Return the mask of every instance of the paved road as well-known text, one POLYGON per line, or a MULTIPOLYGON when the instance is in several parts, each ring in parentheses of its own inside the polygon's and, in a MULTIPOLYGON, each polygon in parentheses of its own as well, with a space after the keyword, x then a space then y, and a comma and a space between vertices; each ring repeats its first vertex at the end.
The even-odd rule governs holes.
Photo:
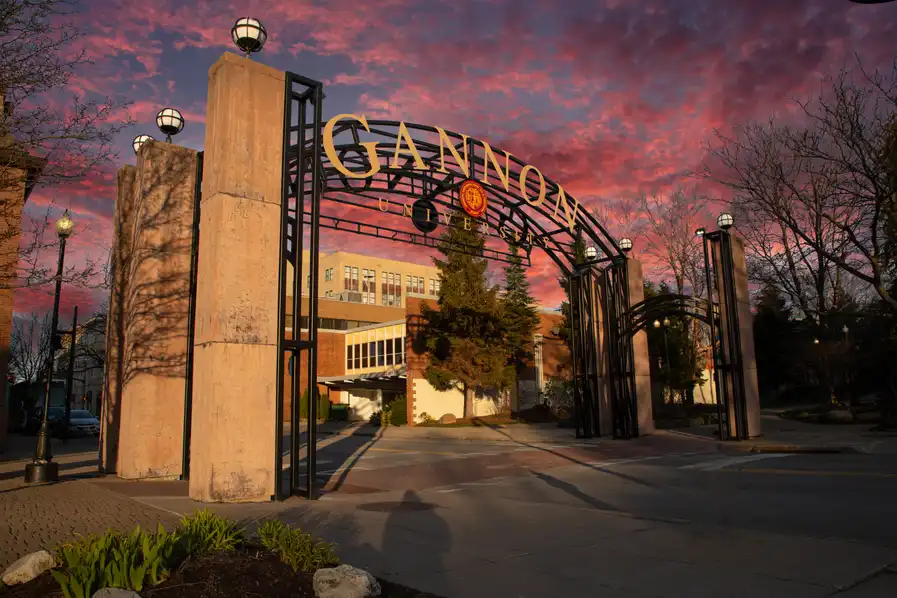
MULTIPOLYGON (((888 454, 794 455, 721 452, 715 444, 659 435, 634 442, 610 441, 537 443, 459 441, 338 436, 322 439, 318 458, 320 482, 328 490, 317 503, 294 499, 285 502, 212 507, 249 525, 265 517, 277 516, 338 543, 343 560, 416 587, 450 597, 675 596, 884 598, 897 595, 897 460, 888 454)), ((0 509, 33 530, 36 538, 45 542, 74 516, 88 521, 86 529, 102 525, 104 508, 92 502, 72 516, 61 506, 52 512, 61 525, 36 524, 40 508, 13 511, 33 502, 79 503, 112 494, 109 523, 125 527, 132 522, 175 517, 201 506, 184 497, 183 483, 123 484, 82 480, 50 488, 80 487, 77 493, 39 496, 30 489, 0 493, 0 509), (137 488, 139 502, 127 507, 115 487, 125 494, 137 488), (100 486, 105 494, 82 490, 86 486, 100 486)), ((10 516, 8 537, 24 547, 35 544, 10 516)))

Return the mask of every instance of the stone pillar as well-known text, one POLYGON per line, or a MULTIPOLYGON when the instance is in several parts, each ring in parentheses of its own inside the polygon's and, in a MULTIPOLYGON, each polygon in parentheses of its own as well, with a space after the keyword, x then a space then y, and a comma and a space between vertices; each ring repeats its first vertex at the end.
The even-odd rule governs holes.
POLYGON ((735 234, 730 233, 734 274, 735 298, 738 316, 740 341, 743 371, 748 431, 748 436, 752 438, 761 435, 761 426, 759 392, 753 330, 753 315, 751 311, 748 277, 743 239, 735 234))
POLYGON ((197 157, 194 150, 154 141, 144 144, 139 155, 132 213, 127 214, 127 205, 122 205, 122 217, 130 216, 133 225, 123 307, 124 342, 119 360, 121 377, 114 381, 120 385, 118 461, 117 475, 125 479, 168 478, 181 474, 191 246, 197 157))
MULTIPOLYGON (((634 382, 637 405, 638 423, 638 430, 640 435, 652 434, 655 430, 654 423, 650 370, 647 331, 642 329, 632 337, 634 382)), ((629 300, 630 308, 644 301, 644 279, 642 265, 638 259, 627 257, 627 263, 629 300)))
POLYGON ((210 68, 202 197, 194 363, 194 394, 191 445, 190 497, 197 500, 231 502, 271 500, 275 490, 275 443, 278 292, 281 205, 283 120, 285 73, 227 52, 210 68))
POLYGON ((99 466, 101 472, 112 473, 118 471, 118 449, 121 419, 121 382, 124 365, 123 360, 125 314, 123 309, 127 278, 130 268, 130 249, 133 233, 133 210, 136 190, 137 168, 133 166, 125 166, 117 172, 117 196, 114 209, 114 230, 112 252, 110 259, 110 273, 111 288, 108 306, 105 345, 105 363, 101 425, 99 466))

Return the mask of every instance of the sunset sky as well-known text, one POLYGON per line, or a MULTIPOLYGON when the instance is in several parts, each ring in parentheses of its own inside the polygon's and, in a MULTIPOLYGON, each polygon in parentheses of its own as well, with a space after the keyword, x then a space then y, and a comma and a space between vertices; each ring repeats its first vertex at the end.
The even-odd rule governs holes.
MULTIPOLYGON (((794 100, 817 92, 822 76, 834 73, 858 56, 866 68, 890 68, 897 49, 897 3, 875 6, 854 5, 846 0, 507 0, 289 0, 234 2, 223 0, 83 0, 77 22, 87 34, 80 42, 95 62, 80 73, 70 92, 132 101, 131 115, 139 124, 119 135, 119 163, 74 187, 35 190, 26 209, 32 216, 43 213, 49 204, 71 208, 81 234, 72 238, 72 262, 102 256, 111 241, 115 172, 121 165, 135 163, 130 140, 141 132, 161 138, 153 123, 157 110, 170 105, 182 111, 188 124, 175 143, 202 150, 208 69, 223 52, 234 51, 229 30, 238 16, 254 16, 268 28, 269 42, 255 60, 326 82, 325 118, 346 111, 436 125, 482 139, 523 159, 566 187, 587 209, 645 194, 665 194, 678 185, 700 184, 689 175, 705 160, 703 146, 718 128, 794 112, 794 100)), ((538 259, 529 273, 541 304, 555 307, 561 299, 556 270, 546 259, 538 259)), ((66 288, 63 297, 63 323, 75 302, 83 314, 98 307, 107 291, 66 288)), ((360 251, 426 263, 427 254, 412 246, 365 243, 360 251)), ((16 312, 45 311, 52 301, 50 288, 18 292, 16 312)), ((334 238, 323 232, 323 249, 334 249, 334 238)), ((625 234, 610 222, 612 233, 625 234)))

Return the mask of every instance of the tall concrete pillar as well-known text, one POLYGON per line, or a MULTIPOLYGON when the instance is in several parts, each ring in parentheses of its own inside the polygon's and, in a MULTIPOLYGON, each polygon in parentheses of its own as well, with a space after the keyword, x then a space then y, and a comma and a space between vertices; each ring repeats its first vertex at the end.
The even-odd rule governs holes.
POLYGON ((167 478, 181 474, 191 252, 197 155, 194 150, 154 141, 144 144, 139 154, 133 207, 130 216, 132 223, 128 270, 123 305, 123 343, 120 357, 119 400, 118 476, 126 479, 167 478))
POLYGON ((194 398, 192 414, 190 496, 196 500, 230 502, 271 500, 275 486, 275 411, 277 352, 278 276, 282 258, 279 251, 285 73, 227 52, 210 68, 203 178, 194 361, 194 398))
MULTIPOLYGON (((639 434, 646 435, 655 432, 653 411, 647 331, 642 329, 632 337, 634 383, 636 396, 639 434)), ((644 301, 644 278, 642 264, 638 259, 627 257, 628 284, 630 308, 644 301)))
POLYGON ((111 288, 107 314, 107 324, 105 342, 105 363, 103 397, 101 410, 100 471, 112 474, 118 470, 118 448, 121 420, 121 382, 123 369, 125 315, 124 306, 127 279, 130 269, 130 249, 133 233, 133 212, 136 190, 137 168, 133 166, 125 166, 117 172, 117 196, 114 209, 114 232, 110 268, 111 288))
POLYGON ((753 330, 753 317, 750 303, 749 284, 743 238, 730 233, 734 274, 736 310, 738 314, 739 332, 744 381, 744 386, 747 418, 748 436, 752 438, 760 435, 761 429, 759 390, 753 330))

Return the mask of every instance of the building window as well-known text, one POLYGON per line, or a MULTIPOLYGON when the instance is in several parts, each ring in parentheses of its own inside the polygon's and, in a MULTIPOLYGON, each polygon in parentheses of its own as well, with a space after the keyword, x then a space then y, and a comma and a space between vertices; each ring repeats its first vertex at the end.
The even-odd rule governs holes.
POLYGON ((382 286, 381 295, 381 304, 388 306, 401 306, 401 275, 396 273, 391 273, 383 272, 381 275, 382 286))
POLYGON ((351 290, 351 267, 345 265, 344 270, 344 290, 351 290))
POLYGON ((360 346, 355 345, 354 354, 354 369, 361 369, 361 353, 360 346))
POLYGON ((346 369, 349 370, 353 369, 353 351, 354 345, 348 345, 347 348, 346 369))
POLYGON ((377 342, 377 366, 385 366, 384 342, 382 339, 377 342))
POLYGON ((362 304, 376 304, 376 273, 374 270, 362 269, 362 304))
POLYGON ((422 277, 407 275, 406 278, 406 293, 425 294, 425 279, 422 277))
POLYGON ((429 294, 432 296, 436 296, 439 294, 441 286, 439 279, 429 279, 429 294))
POLYGON ((393 339, 386 339, 385 344, 385 365, 390 366, 394 364, 393 339))
POLYGON ((363 368, 369 368, 368 353, 368 346, 366 342, 360 345, 362 351, 361 366, 363 368))

